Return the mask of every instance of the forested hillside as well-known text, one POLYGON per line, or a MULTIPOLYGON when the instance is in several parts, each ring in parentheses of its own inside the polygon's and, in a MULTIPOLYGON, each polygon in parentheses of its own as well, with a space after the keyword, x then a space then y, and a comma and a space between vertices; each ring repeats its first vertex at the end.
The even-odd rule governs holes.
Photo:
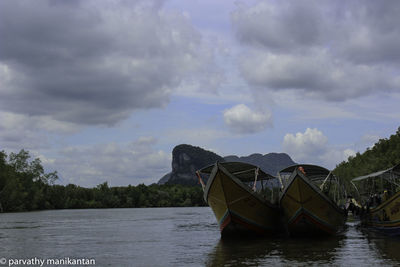
POLYGON ((45 173, 40 159, 31 160, 31 157, 27 151, 22 150, 18 153, 11 153, 8 157, 5 152, 0 151, 0 212, 41 210, 46 209, 89 208, 122 208, 145 207, 159 207, 200 206, 205 204, 201 187, 174 185, 157 185, 155 184, 148 186, 141 184, 137 186, 115 187, 109 187, 107 181, 94 188, 84 188, 76 185, 70 184, 66 186, 53 184, 58 179, 57 172, 45 173))
POLYGON ((392 135, 388 138, 380 139, 372 148, 368 148, 363 154, 358 153, 353 157, 349 157, 348 162, 343 162, 337 165, 334 171, 334 173, 338 176, 346 179, 350 179, 373 172, 386 169, 391 167, 396 164, 400 163, 400 126, 396 133, 392 135))

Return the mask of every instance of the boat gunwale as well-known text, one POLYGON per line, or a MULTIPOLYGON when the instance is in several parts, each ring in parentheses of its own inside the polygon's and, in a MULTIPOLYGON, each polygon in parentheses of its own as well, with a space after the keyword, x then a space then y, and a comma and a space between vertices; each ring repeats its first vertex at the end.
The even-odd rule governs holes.
POLYGON ((209 176, 209 178, 205 187, 203 191, 203 197, 207 204, 208 204, 208 197, 209 191, 213 182, 214 182, 216 174, 218 170, 217 165, 217 163, 215 163, 213 168, 209 176))
POLYGON ((398 191, 392 196, 390 198, 383 202, 379 205, 375 207, 370 209, 369 212, 370 213, 374 213, 379 211, 384 208, 395 200, 399 198, 400 198, 400 191, 398 191))
POLYGON ((379 224, 379 227, 386 228, 400 228, 400 218, 399 220, 387 221, 374 221, 370 220, 368 221, 364 221, 364 224, 371 226, 373 226, 377 227, 379 224), (392 225, 393 224, 395 225, 392 225))

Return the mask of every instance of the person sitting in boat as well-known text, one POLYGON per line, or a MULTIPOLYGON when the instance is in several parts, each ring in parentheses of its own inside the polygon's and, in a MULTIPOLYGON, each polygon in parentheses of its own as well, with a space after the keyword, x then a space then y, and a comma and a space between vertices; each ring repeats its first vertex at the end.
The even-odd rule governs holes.
POLYGON ((353 216, 357 216, 360 215, 362 207, 353 197, 354 196, 349 195, 347 199, 347 201, 345 207, 347 211, 351 211, 353 216))
POLYGON ((301 171, 305 176, 306 174, 306 173, 303 167, 301 166, 298 167, 299 171, 301 171))

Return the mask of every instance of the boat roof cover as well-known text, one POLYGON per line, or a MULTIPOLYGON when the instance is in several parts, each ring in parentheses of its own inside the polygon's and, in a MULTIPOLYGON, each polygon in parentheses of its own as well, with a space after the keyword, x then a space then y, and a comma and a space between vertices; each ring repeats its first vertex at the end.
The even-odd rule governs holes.
MULTIPOLYGON (((218 162, 218 164, 223 166, 227 171, 239 179, 243 182, 247 182, 254 181, 255 175, 255 171, 258 167, 254 165, 248 163, 238 162, 218 162)), ((264 180, 273 179, 277 177, 275 177, 259 169, 258 174, 257 180, 264 180)), ((212 164, 212 165, 206 167, 198 171, 205 174, 211 174, 212 171, 215 165, 216 164, 212 164)))
POLYGON ((306 172, 307 176, 324 176, 326 177, 330 172, 331 171, 323 167, 317 165, 305 164, 297 164, 288 167, 278 172, 281 173, 291 173, 296 169, 300 167, 303 167, 304 171, 306 172))
POLYGON ((400 176, 400 164, 398 164, 388 169, 372 173, 362 176, 357 177, 351 180, 354 181, 359 181, 363 180, 380 176, 384 174, 392 172, 392 171, 398 173, 400 176))

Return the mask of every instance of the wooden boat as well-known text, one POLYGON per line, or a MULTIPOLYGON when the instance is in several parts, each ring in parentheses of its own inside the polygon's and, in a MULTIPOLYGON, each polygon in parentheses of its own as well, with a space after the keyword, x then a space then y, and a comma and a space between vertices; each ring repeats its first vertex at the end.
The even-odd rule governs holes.
MULTIPOLYGON (((222 237, 235 236, 264 235, 269 235, 276 234, 281 227, 279 222, 280 218, 279 208, 277 204, 278 198, 278 191, 276 191, 276 203, 266 199, 267 195, 261 194, 266 191, 273 192, 264 188, 265 181, 271 180, 276 178, 264 172, 254 165, 238 162, 226 162, 220 163, 218 162, 213 165, 207 167, 197 172, 200 182, 203 186, 204 194, 204 198, 213 211, 219 225, 222 237), (205 186, 201 176, 208 175, 209 177, 205 186), (253 191, 261 185, 261 190, 253 191)), ((273 193, 268 195, 268 199, 273 197, 273 193)))
POLYGON ((400 163, 388 169, 351 179, 355 183, 360 194, 359 198, 359 202, 361 202, 362 208, 360 212, 360 220, 363 225, 381 231, 390 235, 400 235, 400 163))
POLYGON ((280 199, 280 204, 289 234, 293 236, 328 235, 333 235, 344 226, 347 213, 344 208, 339 206, 341 202, 344 204, 345 196, 344 186, 340 184, 338 179, 328 170, 322 167, 314 165, 295 165, 284 169, 277 173, 282 184, 282 191, 280 199))

